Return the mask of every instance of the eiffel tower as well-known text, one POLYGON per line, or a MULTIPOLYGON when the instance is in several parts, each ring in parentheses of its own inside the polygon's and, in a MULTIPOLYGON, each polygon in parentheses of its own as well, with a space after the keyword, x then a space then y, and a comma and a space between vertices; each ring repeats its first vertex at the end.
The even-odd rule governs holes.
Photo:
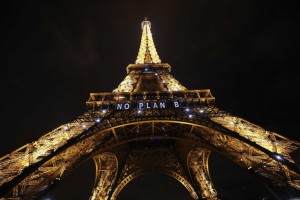
POLYGON ((146 18, 141 24, 142 34, 141 41, 136 63, 127 65, 127 74, 125 78, 113 92, 91 93, 86 103, 87 111, 74 120, 60 126, 37 139, 4 156, 0 160, 0 200, 38 199, 47 193, 77 167, 89 159, 93 159, 96 167, 96 176, 94 186, 91 190, 90 200, 115 200, 126 185, 135 178, 147 172, 159 172, 174 178, 182 184, 190 194, 191 199, 201 199, 216 200, 220 198, 210 178, 208 160, 211 152, 219 153, 257 177, 276 193, 277 197, 285 196, 294 197, 300 193, 300 169, 299 165, 300 143, 268 130, 217 108, 214 104, 215 100, 209 89, 189 90, 182 85, 170 74, 171 66, 166 63, 162 63, 156 50, 151 33, 151 24, 146 18))

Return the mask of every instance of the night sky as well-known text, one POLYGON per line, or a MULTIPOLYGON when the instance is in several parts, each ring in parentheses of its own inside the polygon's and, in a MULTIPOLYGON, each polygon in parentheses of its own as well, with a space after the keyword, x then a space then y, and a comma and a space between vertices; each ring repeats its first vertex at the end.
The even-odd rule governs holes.
MULTIPOLYGON (((182 1, 176 0, 151 1, 139 0, 120 1, 112 0, 91 0, 87 1, 77 0, 26 0, 20 1, 10 0, 0 6, 1 35, 0 39, 1 57, 0 61, 1 113, 0 157, 39 137, 57 127, 74 119, 86 110, 85 104, 90 92, 110 92, 117 87, 126 75, 126 66, 136 61, 141 35, 140 23, 146 16, 152 22, 152 32, 157 51, 162 61, 172 66, 172 75, 188 89, 210 89, 215 97, 217 107, 251 122, 292 139, 300 141, 299 124, 300 79, 299 64, 300 48, 299 7, 296 0, 285 1, 269 0, 189 0, 182 1)), ((243 199, 255 200, 270 196, 269 192, 251 176, 224 158, 214 154, 211 157, 211 176, 222 199, 238 200, 243 199)), ((168 199, 181 200, 190 199, 186 190, 177 182, 166 176, 158 174, 147 174, 130 183, 122 192, 119 199, 150 200, 164 200, 168 199)), ((84 200, 89 198, 94 179, 94 162, 90 160, 78 168, 50 193, 44 200, 84 200)))

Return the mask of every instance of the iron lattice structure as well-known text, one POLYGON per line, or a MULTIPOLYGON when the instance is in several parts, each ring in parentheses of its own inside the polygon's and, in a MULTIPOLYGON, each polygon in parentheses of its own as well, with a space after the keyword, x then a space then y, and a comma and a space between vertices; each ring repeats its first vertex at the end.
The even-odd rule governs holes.
POLYGON ((130 64, 127 68, 127 76, 112 93, 91 93, 87 103, 87 111, 73 121, 62 125, 37 139, 4 156, 0 160, 0 199, 36 199, 43 195, 81 164, 88 159, 94 159, 96 167, 96 177, 90 200, 114 200, 127 183, 140 175, 149 171, 157 171, 168 175, 179 181, 189 192, 192 199, 204 199, 215 200, 220 199, 210 177, 209 172, 208 158, 212 151, 225 156, 241 167, 246 169, 281 194, 285 193, 298 195, 300 190, 300 172, 296 155, 299 155, 300 143, 268 130, 221 110, 214 106, 214 98, 209 89, 195 90, 189 90, 184 87, 170 74, 171 66, 166 63, 162 63, 156 51, 151 32, 151 23, 146 20, 142 22, 142 37, 139 52, 135 64, 130 64))

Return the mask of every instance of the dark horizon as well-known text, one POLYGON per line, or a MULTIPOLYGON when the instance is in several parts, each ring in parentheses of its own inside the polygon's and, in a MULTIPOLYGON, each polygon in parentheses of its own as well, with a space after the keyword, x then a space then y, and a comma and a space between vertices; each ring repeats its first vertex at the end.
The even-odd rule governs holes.
MULTIPOLYGON (((151 1, 129 1, 123 2, 109 1, 33 1, 8 1, 1 8, 1 63, 2 69, 0 75, 2 97, 0 157, 1 157, 34 140, 57 127, 74 119, 86 110, 85 104, 90 92, 111 92, 125 78, 127 65, 135 62, 139 47, 141 34, 140 23, 146 17, 151 21, 153 38, 159 55, 163 63, 169 63, 172 68, 171 74, 183 85, 189 89, 210 89, 215 98, 217 107, 271 131, 275 132, 294 140, 300 141, 298 117, 300 95, 299 53, 299 15, 297 1, 283 2, 267 0, 262 2, 257 0, 243 2, 235 0, 225 1, 151 1)), ((219 193, 226 199, 253 199, 268 196, 267 190, 251 176, 244 178, 245 172, 218 155, 212 155, 211 174, 219 193)), ((92 161, 88 161, 77 169, 49 195, 49 199, 87 199, 92 189, 94 178, 94 167, 92 161)), ((172 194, 168 191, 160 193, 163 200, 165 195, 173 195, 179 198, 185 195, 184 188, 162 176, 157 176, 157 186, 174 186, 172 194)), ((137 191, 141 188, 157 188, 137 179, 137 191)), ((127 193, 124 198, 132 193, 132 189, 128 187, 127 193)), ((145 176, 145 180, 151 180, 151 176, 145 176)), ((144 195, 142 191, 134 195, 144 195)))

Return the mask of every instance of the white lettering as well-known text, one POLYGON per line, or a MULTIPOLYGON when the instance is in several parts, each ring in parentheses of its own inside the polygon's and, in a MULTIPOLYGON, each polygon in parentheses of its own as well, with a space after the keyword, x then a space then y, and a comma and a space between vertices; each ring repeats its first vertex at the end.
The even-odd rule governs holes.
POLYGON ((149 103, 146 103, 146 107, 147 109, 151 108, 149 105, 149 103))
POLYGON ((144 107, 144 103, 139 103, 139 107, 140 109, 144 107))
POLYGON ((177 102, 172 102, 174 103, 174 107, 178 108, 179 107, 179 103, 177 102))
POLYGON ((127 104, 124 104, 124 107, 126 110, 130 108, 130 104, 129 103, 125 103, 127 104))
POLYGON ((165 102, 160 102, 160 108, 165 108, 165 102))
POLYGON ((117 105, 117 110, 122 109, 123 104, 119 103, 117 105))
MULTIPOLYGON (((166 102, 161 102, 157 101, 159 102, 149 102, 143 103, 145 102, 139 102, 138 105, 138 109, 142 109, 144 108, 149 109, 153 108, 151 109, 156 109, 160 108, 165 109, 167 105, 166 106, 166 102)), ((117 103, 116 108, 116 110, 120 110, 124 109, 127 110, 131 108, 131 104, 129 103, 117 103)), ((178 101, 174 101, 173 104, 174 108, 179 108, 180 106, 179 102, 178 101)))

